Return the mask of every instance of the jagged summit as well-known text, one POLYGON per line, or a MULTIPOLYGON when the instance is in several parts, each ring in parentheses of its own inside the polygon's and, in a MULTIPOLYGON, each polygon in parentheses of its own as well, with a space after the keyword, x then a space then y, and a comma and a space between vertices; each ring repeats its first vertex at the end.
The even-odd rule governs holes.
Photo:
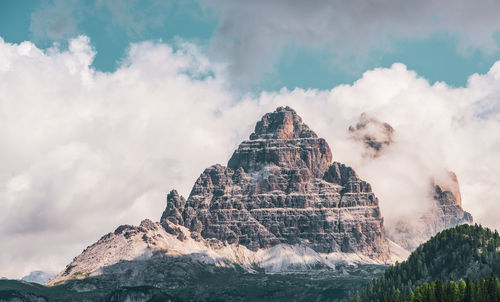
POLYGON ((273 112, 265 114, 262 118, 256 125, 255 130, 250 136, 250 140, 263 139, 284 139, 307 138, 316 138, 317 136, 302 120, 292 108, 287 106, 285 107, 279 107, 273 112))
POLYGON ((332 154, 326 141, 315 134, 290 107, 279 107, 274 112, 266 114, 257 124, 249 140, 242 142, 229 160, 227 167, 216 165, 207 168, 195 183, 189 197, 185 200, 175 192, 169 194, 166 209, 162 216, 162 223, 170 222, 182 225, 191 231, 191 235, 206 239, 210 238, 231 244, 240 244, 252 250, 265 249, 280 244, 300 244, 321 253, 356 253, 383 261, 389 259, 389 248, 384 236, 383 225, 377 200, 369 184, 359 179, 353 169, 337 162, 332 162, 332 154))
POLYGON ((241 143, 228 162, 228 167, 235 170, 241 167, 246 173, 260 171, 266 167, 273 166, 289 171, 295 171, 299 173, 298 177, 310 178, 311 177, 322 178, 332 162, 332 154, 329 146, 323 138, 318 138, 316 134, 306 125, 293 109, 289 107, 279 107, 274 112, 265 114, 263 118, 256 124, 255 130, 250 137, 250 139, 241 143))
POLYGON ((89 275, 100 275, 104 269, 124 260, 129 261, 159 257, 176 257, 184 255, 200 261, 224 266, 232 263, 250 268, 257 267, 273 272, 320 267, 335 268, 337 262, 387 263, 404 258, 404 254, 391 254, 385 235, 377 199, 368 183, 360 179, 352 168, 337 162, 332 162, 332 154, 326 141, 315 134, 290 107, 281 107, 264 116, 257 124, 249 140, 242 142, 230 159, 227 167, 217 164, 206 168, 196 181, 187 200, 174 189, 168 194, 166 207, 158 224, 145 220, 137 227, 125 225, 104 236, 72 261, 51 283, 89 275))
MULTIPOLYGON (((409 255, 405 249, 386 238, 378 200, 369 184, 361 179, 352 168, 332 160, 332 154, 325 140, 316 136, 292 108, 281 107, 267 114, 258 122, 250 139, 241 143, 230 159, 227 167, 217 164, 206 168, 196 181, 188 198, 183 197, 174 189, 167 195, 167 204, 159 223, 145 220, 138 227, 125 225, 106 235, 75 258, 58 276, 50 281, 54 284, 76 278, 106 274, 124 273, 121 266, 114 266, 125 261, 128 268, 142 267, 135 261, 153 258, 145 267, 146 276, 163 277, 164 271, 154 265, 155 260, 184 261, 188 258, 198 261, 200 266, 207 265, 228 266, 237 265, 251 271, 257 267, 269 272, 326 268, 336 269, 339 262, 381 264, 404 260, 409 255)), ((430 226, 436 221, 438 226, 445 225, 461 214, 467 219, 466 213, 458 211, 460 202, 458 184, 436 182, 436 199, 439 203, 438 220, 428 220, 430 226)), ((134 279, 127 268, 127 282, 134 279)))

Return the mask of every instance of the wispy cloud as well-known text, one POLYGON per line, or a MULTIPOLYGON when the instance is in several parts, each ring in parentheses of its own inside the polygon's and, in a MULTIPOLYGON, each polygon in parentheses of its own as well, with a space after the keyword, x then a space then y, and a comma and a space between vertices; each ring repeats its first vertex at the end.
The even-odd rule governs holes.
POLYGON ((35 41, 57 41, 67 39, 78 35, 78 23, 81 16, 77 1, 70 1, 54 0, 53 2, 35 11, 31 16, 30 30, 35 41))
MULTIPOLYGON (((35 41, 43 41, 47 42, 60 41, 75 37, 81 34, 87 34, 89 19, 94 23, 102 24, 101 30, 109 32, 110 35, 123 35, 129 39, 136 39, 140 38, 151 29, 157 29, 163 27, 171 13, 175 2, 171 1, 144 1, 134 0, 118 1, 112 0, 108 1, 96 0, 83 2, 72 0, 68 1, 58 0, 52 0, 47 2, 34 11, 31 16, 30 30, 35 41)), ((182 6, 182 4, 177 4, 177 6, 182 6)))
POLYGON ((342 60, 354 55, 360 60, 368 60, 371 51, 377 50, 390 51, 397 39, 421 39, 436 34, 447 34, 457 39, 460 53, 466 54, 471 50, 490 52, 499 48, 495 36, 500 28, 500 21, 496 14, 500 8, 500 3, 492 0, 474 1, 408 1, 387 0, 333 1, 329 0, 309 1, 289 1, 285 0, 269 1, 261 0, 251 1, 199 0, 202 4, 214 10, 220 18, 219 25, 212 40, 214 57, 228 63, 233 75, 244 82, 255 78, 266 72, 272 72, 286 45, 291 44, 307 47, 326 49, 331 53, 331 63, 342 67, 342 60))

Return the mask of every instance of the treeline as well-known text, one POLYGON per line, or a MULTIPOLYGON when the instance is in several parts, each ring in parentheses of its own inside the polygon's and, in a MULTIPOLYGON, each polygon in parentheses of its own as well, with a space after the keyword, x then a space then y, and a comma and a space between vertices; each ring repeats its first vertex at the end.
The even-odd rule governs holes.
POLYGON ((406 297, 420 285, 435 280, 442 280, 444 281, 466 279, 476 280, 487 279, 491 274, 500 275, 500 237, 497 231, 492 231, 477 224, 473 225, 463 225, 440 232, 428 241, 417 248, 404 263, 397 263, 386 270, 383 276, 370 283, 359 295, 360 301, 382 301, 383 298, 406 297))
MULTIPOLYGON (((457 283, 453 281, 446 283, 440 280, 429 283, 425 282, 421 285, 412 290, 411 289, 407 295, 400 294, 393 297, 389 296, 385 296, 380 300, 376 301, 391 302, 500 302, 500 284, 497 277, 493 275, 488 279, 484 279, 473 282, 469 279, 465 281, 461 280, 457 283)), ((352 301, 360 302, 364 300, 358 295, 352 301)))

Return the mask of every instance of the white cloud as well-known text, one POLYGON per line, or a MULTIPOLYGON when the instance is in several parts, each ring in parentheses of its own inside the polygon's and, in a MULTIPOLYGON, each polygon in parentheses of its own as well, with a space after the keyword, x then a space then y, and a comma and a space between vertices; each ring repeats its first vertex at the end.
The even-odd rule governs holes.
POLYGON ((472 212, 477 222, 500 229, 496 215, 500 210, 496 191, 500 177, 500 120, 498 116, 500 63, 495 64, 487 75, 472 75, 466 88, 451 88, 442 83, 431 85, 401 64, 395 64, 390 68, 367 71, 355 84, 335 87, 331 90, 293 90, 242 96, 230 89, 229 81, 221 70, 189 44, 180 43, 178 52, 166 44, 147 42, 132 45, 128 56, 116 73, 99 73, 89 67, 95 53, 85 36, 71 40, 69 50, 50 49, 42 51, 29 42, 11 44, 0 41, 0 159, 3 165, 0 174, 0 230, 1 238, 0 275, 19 277, 34 269, 59 270, 86 246, 122 223, 137 224, 143 217, 158 220, 165 205, 165 195, 174 187, 187 196, 196 177, 208 166, 215 163, 225 164, 236 145, 248 136, 259 117, 279 105, 291 105, 315 131, 329 142, 336 160, 355 166, 362 178, 371 182, 387 221, 401 214, 417 210, 425 205, 421 199, 427 179, 444 168, 455 171, 461 184, 464 208, 472 212), (382 156, 370 162, 362 161, 362 146, 348 139, 348 126, 354 124, 362 112, 391 124, 395 130, 395 141, 382 156))

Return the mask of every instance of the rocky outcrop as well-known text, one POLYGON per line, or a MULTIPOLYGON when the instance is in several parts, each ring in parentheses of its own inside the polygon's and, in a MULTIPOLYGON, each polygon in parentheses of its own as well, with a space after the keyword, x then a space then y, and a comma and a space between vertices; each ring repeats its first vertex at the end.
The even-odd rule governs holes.
POLYGON ((443 230, 454 227, 461 224, 470 224, 474 222, 471 214, 463 210, 461 202, 461 197, 458 180, 456 174, 453 172, 449 171, 447 180, 437 183, 435 180, 432 184, 433 191, 432 196, 434 203, 433 208, 426 214, 422 218, 423 224, 427 226, 427 232, 428 238, 443 230))
POLYGON ((423 213, 410 217, 404 217, 386 229, 387 238, 409 251, 413 251, 421 244, 425 242, 438 233, 444 230, 463 224, 470 224, 474 222, 471 214, 463 210, 461 203, 461 198, 458 181, 456 175, 452 172, 448 172, 448 178, 441 182, 432 181, 429 187, 429 197, 427 202, 431 203, 430 208, 423 213))
POLYGON ((281 244, 301 244, 321 253, 357 253, 379 260, 389 260, 389 248, 384 236, 384 230, 377 199, 368 184, 360 179, 352 169, 342 164, 332 161, 332 153, 326 141, 315 134, 290 107, 280 107, 276 111, 266 114, 257 124, 249 140, 242 142, 230 159, 227 166, 215 165, 206 169, 196 181, 186 201, 173 190, 168 196, 166 209, 160 222, 167 227, 171 223, 182 225, 190 230, 193 237, 212 238, 231 244, 240 244, 253 251, 281 244))
POLYGON ((414 250, 421 244, 428 240, 439 232, 462 224, 470 224, 474 222, 471 214, 463 210, 461 203, 461 196, 458 181, 454 172, 448 172, 446 179, 440 182, 432 181, 429 191, 429 198, 432 203, 430 209, 419 217, 413 218, 413 221, 407 219, 403 219, 399 221, 392 227, 386 230, 388 237, 399 245, 410 251, 414 250))
MULTIPOLYGON (((231 244, 212 238, 205 239, 192 233, 186 228, 166 220, 162 224, 145 219, 139 226, 122 225, 113 232, 104 236, 95 243, 88 247, 47 284, 56 285, 71 280, 80 279, 107 274, 115 275, 124 273, 124 268, 119 264, 128 263, 126 267, 127 282, 144 282, 149 285, 150 279, 144 279, 132 272, 144 265, 151 266, 148 270, 148 277, 161 275, 165 272, 150 263, 157 261, 178 262, 180 266, 185 268, 186 262, 197 262, 196 266, 206 265, 209 270, 215 267, 233 268, 239 270, 243 269, 250 272, 255 272, 255 268, 272 273, 306 271, 318 269, 325 270, 337 270, 339 266, 362 264, 381 265, 387 261, 374 259, 364 255, 355 253, 318 253, 309 247, 302 245, 279 244, 267 249, 252 251, 240 244, 231 244), (139 262, 149 262, 150 264, 143 264, 139 262)), ((405 256, 392 255, 391 261, 404 260, 405 256)))
POLYGON ((174 190, 167 195, 167 205, 159 223, 145 220, 138 226, 123 225, 88 247, 51 281, 51 285, 72 280, 107 274, 121 263, 126 263, 132 270, 137 261, 165 259, 174 262, 187 259, 219 267, 237 267, 252 271, 257 267, 267 272, 299 271, 317 268, 336 270, 339 263, 356 264, 382 264, 404 260, 406 251, 391 242, 391 249, 397 253, 390 253, 377 200, 369 183, 360 179, 352 168, 332 160, 332 153, 326 141, 315 134, 290 107, 280 107, 274 112, 266 114, 257 124, 249 140, 242 142, 232 155, 226 167, 218 164, 205 169, 195 183, 187 200, 174 190))
MULTIPOLYGON (((187 259, 202 266, 206 264, 224 267, 243 268, 251 272, 257 267, 267 272, 275 272, 310 270, 316 268, 336 270, 339 263, 384 264, 404 260, 412 249, 439 231, 463 223, 473 222, 470 214, 462 210, 458 182, 454 174, 450 174, 446 181, 433 181, 431 188, 435 207, 419 219, 417 228, 405 221, 390 229, 385 231, 377 199, 369 183, 361 180, 352 168, 332 160, 332 153, 326 141, 315 134, 290 107, 280 107, 274 112, 266 114, 257 124, 249 140, 242 142, 230 158, 227 167, 217 164, 206 169, 196 181, 188 198, 183 198, 174 189, 167 195, 167 205, 159 223, 145 220, 138 226, 123 225, 88 247, 48 283, 52 285, 74 279, 82 279, 103 274, 124 274, 127 280, 141 280, 135 275, 128 274, 142 265, 149 266, 143 271, 162 277, 163 270, 155 267, 155 262, 184 263, 187 259), (386 239, 386 231, 390 240, 386 239)), ((362 141, 369 147, 379 151, 389 146, 373 136, 362 141)), ((367 123, 357 125, 351 132, 364 131, 374 121, 370 119, 367 123)), ((376 122, 391 133, 393 128, 376 122)))
POLYGON ((380 121, 373 117, 368 116, 365 112, 360 117, 359 122, 355 125, 348 128, 351 139, 361 142, 365 147, 363 155, 364 157, 373 158, 380 156, 383 151, 393 143, 394 130, 392 126, 387 123, 380 121))

